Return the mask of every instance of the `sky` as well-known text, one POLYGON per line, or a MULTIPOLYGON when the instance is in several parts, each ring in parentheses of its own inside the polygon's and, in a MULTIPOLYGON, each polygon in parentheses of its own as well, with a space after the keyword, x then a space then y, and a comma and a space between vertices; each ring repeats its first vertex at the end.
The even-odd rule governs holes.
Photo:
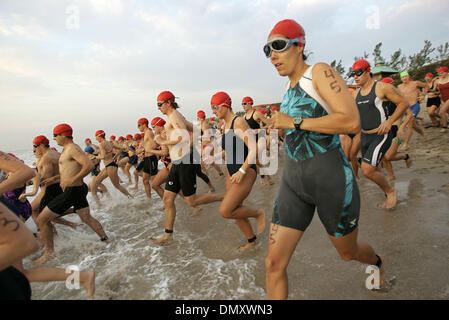
POLYGON ((196 112, 201 109, 211 116, 210 101, 212 95, 219 91, 226 91, 232 97, 234 111, 241 111, 240 101, 245 96, 251 96, 257 105, 281 101, 287 79, 280 77, 263 53, 262 48, 270 31, 277 22, 283 19, 294 19, 302 25, 306 33, 306 50, 313 52, 307 63, 342 61, 346 68, 353 64, 355 56, 362 56, 365 51, 371 53, 378 42, 383 42, 383 55, 387 58, 400 47, 406 55, 417 53, 429 39, 435 47, 448 41, 447 31, 449 27, 449 2, 438 0, 379 0, 375 1, 343 0, 236 0, 222 1, 188 0, 153 1, 145 0, 48 0, 32 1, 0 0, 0 150, 8 152, 31 147, 33 137, 45 134, 51 141, 53 127, 60 123, 68 123, 74 128, 74 141, 84 146, 83 140, 88 137, 93 140, 95 131, 101 129, 108 135, 119 136, 138 132, 136 124, 140 117, 152 118, 161 115, 156 106, 156 98, 161 91, 170 90, 177 98, 182 113, 191 121, 196 120, 196 112))

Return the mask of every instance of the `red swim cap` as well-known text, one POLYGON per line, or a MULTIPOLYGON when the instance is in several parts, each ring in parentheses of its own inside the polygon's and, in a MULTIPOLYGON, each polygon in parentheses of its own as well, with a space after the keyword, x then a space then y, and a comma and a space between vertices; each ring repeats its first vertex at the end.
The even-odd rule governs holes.
POLYGON ((353 71, 358 69, 367 70, 369 73, 370 71, 370 66, 369 62, 363 59, 360 59, 353 64, 352 69, 353 71))
POLYGON ((206 115, 204 111, 201 110, 197 112, 197 118, 205 119, 206 115))
POLYGON ((122 136, 121 135, 118 139, 118 141, 123 141, 126 139, 122 136))
POLYGON ((91 139, 87 138, 86 137, 85 142, 87 142, 91 143, 91 139))
POLYGON ((211 103, 212 106, 220 106, 230 108, 232 103, 232 101, 230 97, 227 93, 223 92, 218 92, 212 96, 211 103))
POLYGON ((46 146, 49 146, 49 141, 45 136, 41 135, 36 137, 33 140, 33 145, 38 145, 42 144, 46 146))
POLYGON ((165 124, 166 123, 165 120, 159 117, 156 117, 152 119, 151 124, 152 127, 158 126, 163 127, 165 124))
POLYGON ((141 134, 140 132, 141 138, 144 138, 145 134, 143 131, 141 134))
POLYGON ((273 34, 279 34, 291 39, 299 38, 301 40, 299 44, 303 47, 305 47, 305 32, 302 26, 295 21, 290 19, 286 19, 281 21, 277 23, 271 31, 269 35, 270 36, 273 34))
POLYGON ((272 106, 271 111, 279 111, 279 108, 275 107, 273 107, 272 106))
POLYGON ((134 136, 134 140, 140 140, 142 137, 140 133, 136 133, 134 136))
POLYGON ((425 76, 425 78, 433 78, 433 74, 431 73, 427 73, 425 76))
POLYGON ((96 130, 95 137, 97 137, 105 138, 105 132, 102 130, 98 130, 97 132, 96 130))
POLYGON ((129 133, 126 137, 126 139, 133 139, 133 136, 130 134, 129 133))
POLYGON ((437 70, 437 72, 440 72, 438 73, 443 72, 448 72, 448 67, 444 66, 443 67, 439 67, 437 70))
POLYGON ((258 108, 257 111, 263 114, 265 111, 263 108, 258 108))
POLYGON ((115 141, 116 137, 117 136, 111 135, 110 138, 111 141, 115 141))
POLYGON ((73 131, 69 124, 58 124, 53 130, 53 134, 55 134, 68 137, 72 137, 73 131))
POLYGON ((382 79, 381 82, 388 83, 393 85, 394 84, 394 80, 390 77, 386 77, 382 79))
POLYGON ((242 99, 242 103, 249 103, 253 104, 254 103, 252 98, 250 97, 245 97, 242 99))
POLYGON ((169 91, 163 91, 158 95, 157 100, 159 102, 164 102, 169 101, 174 102, 175 100, 175 96, 169 91))
POLYGON ((142 119, 139 119, 137 123, 140 124, 146 124, 148 126, 149 121, 147 120, 149 119, 144 118, 140 118, 142 119))

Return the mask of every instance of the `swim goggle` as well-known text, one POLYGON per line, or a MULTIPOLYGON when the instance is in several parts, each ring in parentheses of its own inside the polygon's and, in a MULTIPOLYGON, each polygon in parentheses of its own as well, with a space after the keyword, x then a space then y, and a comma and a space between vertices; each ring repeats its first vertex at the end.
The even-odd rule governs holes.
POLYGON ((304 39, 299 38, 291 39, 281 38, 277 38, 279 39, 275 39, 268 42, 264 45, 263 50, 268 59, 271 55, 272 51, 280 52, 284 51, 290 47, 292 45, 296 43, 304 43, 304 39))
POLYGON ((366 68, 364 69, 358 69, 354 70, 350 73, 350 77, 354 77, 356 74, 356 76, 360 76, 368 69, 366 68))

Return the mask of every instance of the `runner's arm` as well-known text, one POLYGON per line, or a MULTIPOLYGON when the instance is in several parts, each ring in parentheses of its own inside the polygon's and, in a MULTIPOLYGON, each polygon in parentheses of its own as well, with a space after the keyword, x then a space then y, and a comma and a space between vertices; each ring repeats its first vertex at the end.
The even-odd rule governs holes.
POLYGON ((24 186, 28 180, 32 179, 36 174, 35 170, 29 167, 18 160, 1 151, 0 152, 0 167, 3 171, 11 173, 7 180, 1 183, 0 184, 0 194, 13 190, 20 187, 24 186))

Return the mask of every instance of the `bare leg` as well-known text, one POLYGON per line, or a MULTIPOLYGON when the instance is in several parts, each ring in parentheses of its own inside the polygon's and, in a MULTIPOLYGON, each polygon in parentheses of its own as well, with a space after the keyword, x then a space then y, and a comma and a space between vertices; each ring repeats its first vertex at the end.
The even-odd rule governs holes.
POLYGON ((39 215, 36 220, 37 225, 40 230, 41 237, 45 246, 45 251, 43 255, 38 259, 33 262, 33 266, 38 266, 54 258, 54 253, 53 230, 51 226, 51 221, 59 217, 59 215, 53 212, 46 206, 39 215))
MULTIPOLYGON (((165 207, 165 230, 173 231, 174 224, 176 215, 176 209, 174 201, 177 195, 176 193, 169 191, 165 190, 164 192, 163 199, 165 207)), ((173 236, 172 232, 164 232, 163 236, 159 238, 152 238, 153 243, 158 244, 170 244, 173 240, 173 236)))
MULTIPOLYGON (((342 237, 335 237, 328 235, 331 241, 337 250, 343 260, 347 261, 354 260, 358 261, 362 263, 372 265, 376 265, 378 259, 373 249, 369 244, 365 243, 357 242, 358 228, 351 233, 342 237)), ((380 273, 380 286, 384 285, 385 279, 385 269, 383 262, 379 269, 380 273)), ((382 262, 385 260, 381 257, 382 262)))
POLYGON ((362 165, 361 168, 364 175, 369 179, 376 183, 387 196, 387 200, 384 203, 378 204, 378 207, 387 209, 391 209, 395 207, 397 202, 397 193, 396 189, 392 188, 388 182, 386 178, 380 170, 380 169, 362 161, 362 165))
POLYGON ((148 200, 152 198, 151 193, 151 185, 150 181, 151 177, 150 174, 144 172, 143 175, 143 183, 148 200))
POLYGON ((94 231, 104 242, 109 243, 110 241, 107 236, 100 222, 90 215, 90 209, 91 208, 88 207, 77 210, 76 213, 79 215, 80 219, 94 231))
POLYGON ((130 194, 129 193, 126 188, 125 188, 119 184, 118 169, 115 167, 109 167, 105 169, 107 169, 107 173, 112 183, 116 189, 117 189, 125 195, 130 198, 132 198, 134 197, 130 194))
POLYGON ((271 224, 270 231, 267 256, 265 260, 266 270, 266 291, 267 299, 275 300, 286 299, 288 298, 288 285, 287 268, 291 257, 295 249, 303 234, 303 232, 295 229, 289 228, 274 224, 271 224))

